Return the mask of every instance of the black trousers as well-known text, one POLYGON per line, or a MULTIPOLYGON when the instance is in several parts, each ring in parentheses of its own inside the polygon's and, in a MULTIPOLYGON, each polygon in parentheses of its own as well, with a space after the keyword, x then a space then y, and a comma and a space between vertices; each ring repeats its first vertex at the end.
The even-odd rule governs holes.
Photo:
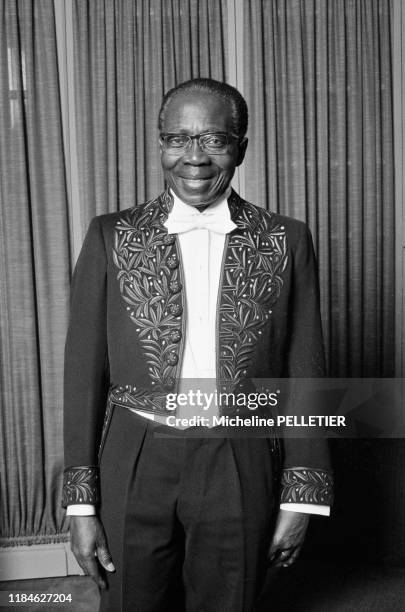
MULTIPOLYGON (((265 578, 267 553, 270 543, 274 505, 274 476, 269 442, 266 438, 204 437, 190 437, 190 431, 175 436, 171 428, 160 426, 119 407, 115 407, 100 464, 101 490, 101 516, 117 572, 107 575, 108 589, 102 593, 100 612, 156 612, 171 610, 193 612, 236 612, 253 610, 265 578)), ((201 429, 195 435, 202 436, 201 429)))

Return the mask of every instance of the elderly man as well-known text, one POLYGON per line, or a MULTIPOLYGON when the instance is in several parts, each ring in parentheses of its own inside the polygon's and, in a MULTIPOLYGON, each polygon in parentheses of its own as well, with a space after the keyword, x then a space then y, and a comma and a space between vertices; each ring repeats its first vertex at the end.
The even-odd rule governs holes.
MULTIPOLYGON (((274 437, 235 437, 199 426, 182 430, 188 419, 168 419, 168 415, 184 417, 190 407, 178 406, 175 414, 164 399, 183 388, 186 380, 213 381, 219 389, 241 389, 248 379, 323 376, 324 365, 315 264, 310 234, 304 224, 245 202, 229 187, 236 167, 242 163, 246 150, 247 106, 239 92, 231 86, 209 79, 195 79, 182 84, 165 94, 159 116, 161 160, 167 185, 166 191, 154 200, 92 220, 75 271, 72 289, 71 318, 66 346, 65 401, 65 458, 64 503, 71 518, 71 546, 80 565, 102 587, 101 610, 142 612, 175 609, 237 612, 253 610, 269 564, 286 567, 295 561, 304 539, 310 513, 328 514, 331 497, 331 478, 325 442, 285 439, 281 451, 274 437)), ((239 404, 234 413, 244 414, 239 404)))

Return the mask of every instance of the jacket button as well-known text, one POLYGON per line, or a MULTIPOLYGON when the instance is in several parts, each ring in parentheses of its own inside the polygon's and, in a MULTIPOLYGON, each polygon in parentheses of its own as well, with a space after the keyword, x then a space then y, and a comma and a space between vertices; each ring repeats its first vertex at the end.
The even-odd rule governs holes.
POLYGON ((169 306, 169 310, 172 315, 175 316, 180 316, 183 311, 183 309, 181 305, 179 304, 170 304, 169 306))
POLYGON ((169 268, 170 269, 174 269, 178 267, 179 263, 178 258, 176 254, 172 254, 174 255, 170 255, 167 259, 167 265, 169 268))
POLYGON ((175 382, 173 377, 167 377, 164 381, 164 383, 163 383, 166 390, 170 390, 174 388, 175 382))
POLYGON ((171 342, 176 343, 180 341, 182 336, 182 335, 181 331, 177 330, 172 330, 169 335, 171 342))
POLYGON ((166 234, 163 238, 163 243, 166 245, 172 245, 175 241, 175 235, 173 234, 166 234))
POLYGON ((182 286, 180 282, 176 280, 172 280, 169 285, 169 290, 170 288, 171 293, 175 294, 181 291, 182 287, 182 286))
POLYGON ((178 362, 178 356, 176 352, 174 351, 172 351, 168 353, 166 357, 166 361, 168 364, 173 366, 177 364, 178 362))

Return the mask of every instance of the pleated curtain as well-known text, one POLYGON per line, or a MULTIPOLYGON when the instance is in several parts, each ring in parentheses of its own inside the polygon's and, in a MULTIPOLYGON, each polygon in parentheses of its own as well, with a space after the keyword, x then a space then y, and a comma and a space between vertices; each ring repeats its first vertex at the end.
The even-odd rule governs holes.
POLYGON ((250 142, 245 165, 247 198, 265 207, 307 221, 312 231, 319 261, 322 313, 330 375, 355 377, 394 376, 394 249, 395 239, 394 216, 394 181, 390 9, 390 0, 249 0, 244 3, 245 38, 244 85, 251 118, 249 134, 250 142))
POLYGON ((53 0, 0 0, 0 331, 0 546, 58 542, 64 514, 60 507, 60 474, 63 466, 62 441, 62 389, 63 349, 68 313, 68 292, 70 271, 68 218, 53 5, 53 0))

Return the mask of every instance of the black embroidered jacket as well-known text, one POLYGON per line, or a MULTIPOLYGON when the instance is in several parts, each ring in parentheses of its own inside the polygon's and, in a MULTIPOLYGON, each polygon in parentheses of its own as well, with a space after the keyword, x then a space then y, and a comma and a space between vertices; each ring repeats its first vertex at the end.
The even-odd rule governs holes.
MULTIPOLYGON (((71 316, 65 351, 65 474, 62 505, 99 502, 97 458, 113 405, 136 408, 166 415, 165 393, 175 392, 181 366, 186 315, 183 276, 178 241, 163 225, 171 206, 171 196, 166 192, 156 199, 123 211, 96 217, 91 223, 74 273, 71 297, 71 316)), ((233 191, 228 201, 232 219, 238 226, 226 238, 218 298, 217 327, 217 382, 220 389, 232 390, 240 388, 247 379, 309 378, 324 376, 324 362, 316 267, 310 234, 305 223, 269 212, 244 201, 233 191)), ((327 448, 324 440, 286 439, 283 443, 280 501, 331 504, 332 484, 327 448)))

